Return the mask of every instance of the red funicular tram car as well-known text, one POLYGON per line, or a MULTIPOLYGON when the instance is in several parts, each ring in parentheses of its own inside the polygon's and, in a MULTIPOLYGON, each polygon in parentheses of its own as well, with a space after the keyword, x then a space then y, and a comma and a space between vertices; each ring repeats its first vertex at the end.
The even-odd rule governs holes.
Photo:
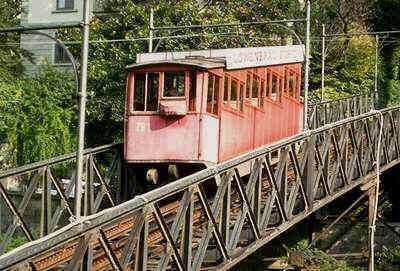
POLYGON ((138 54, 136 64, 128 66, 126 101, 124 156, 127 162, 150 181, 156 183, 158 179, 167 174, 171 177, 181 177, 208 165, 221 162, 258 147, 298 133, 302 128, 303 105, 300 100, 301 76, 301 65, 304 59, 302 45, 283 46, 158 53, 138 54))

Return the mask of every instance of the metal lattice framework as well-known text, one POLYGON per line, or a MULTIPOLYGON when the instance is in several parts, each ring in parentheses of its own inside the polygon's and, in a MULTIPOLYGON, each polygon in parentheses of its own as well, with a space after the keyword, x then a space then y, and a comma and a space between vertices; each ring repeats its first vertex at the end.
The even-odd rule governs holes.
POLYGON ((109 269, 118 270, 197 270, 212 266, 222 270, 230 268, 283 232, 327 204, 375 177, 375 158, 380 129, 382 128, 381 171, 400 163, 400 106, 354 117, 310 131, 254 151, 179 180, 114 207, 81 219, 35 242, 27 244, 0 258, 0 269, 5 270, 12 268, 46 270, 50 268, 75 270, 87 264, 91 270, 109 269), (250 170, 250 175, 243 175, 242 170, 248 166, 250 170))
MULTIPOLYGON (((4 230, 4 235, 0 243, 0 255, 9 249, 10 243, 14 237, 22 236, 25 242, 31 241, 47 235, 68 224, 74 219, 73 209, 75 176, 72 170, 75 165, 76 154, 72 153, 6 171, 0 174, 0 208, 2 208, 2 226, 4 230), (39 206, 32 206, 33 202, 37 202, 39 206)), ((88 215, 108 207, 116 206, 115 194, 110 186, 115 186, 119 184, 120 165, 121 159, 120 152, 121 144, 111 144, 95 148, 85 150, 84 155, 85 170, 84 174, 85 188, 84 213, 88 215)))
POLYGON ((367 95, 357 95, 341 99, 332 100, 311 104, 309 107, 308 121, 309 129, 315 129, 324 125, 342 120, 351 117, 357 116, 367 112, 371 111, 374 107, 373 101, 371 97, 367 95))

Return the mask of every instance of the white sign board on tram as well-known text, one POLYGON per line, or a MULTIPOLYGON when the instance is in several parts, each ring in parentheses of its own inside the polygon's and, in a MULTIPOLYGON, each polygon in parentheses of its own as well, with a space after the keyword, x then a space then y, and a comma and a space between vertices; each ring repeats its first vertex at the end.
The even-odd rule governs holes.
POLYGON ((137 63, 141 63, 163 61, 183 59, 189 57, 221 58, 226 60, 226 69, 237 69, 268 66, 274 65, 296 63, 304 62, 304 45, 291 45, 289 46, 258 47, 244 48, 226 49, 190 51, 178 52, 146 53, 137 55, 137 63))

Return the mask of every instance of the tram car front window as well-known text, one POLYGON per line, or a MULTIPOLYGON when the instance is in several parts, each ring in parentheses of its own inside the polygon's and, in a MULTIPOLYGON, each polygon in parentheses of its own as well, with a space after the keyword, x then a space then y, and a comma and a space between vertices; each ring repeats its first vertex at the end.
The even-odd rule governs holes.
POLYGON ((135 83, 134 100, 134 111, 156 111, 158 106, 158 100, 159 78, 159 73, 136 73, 134 79, 135 83))
POLYGON ((164 75, 164 88, 163 97, 180 97, 185 96, 185 72, 165 72, 164 75))

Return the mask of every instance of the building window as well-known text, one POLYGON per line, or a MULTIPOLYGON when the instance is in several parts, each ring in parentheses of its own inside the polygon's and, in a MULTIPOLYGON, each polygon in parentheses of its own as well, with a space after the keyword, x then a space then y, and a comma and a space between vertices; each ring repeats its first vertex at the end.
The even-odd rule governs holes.
POLYGON ((73 10, 74 8, 74 0, 57 0, 57 5, 56 9, 59 10, 73 10))
POLYGON ((64 48, 57 43, 55 45, 55 49, 54 62, 57 64, 70 63, 70 59, 68 57, 67 52, 63 49, 64 48))

